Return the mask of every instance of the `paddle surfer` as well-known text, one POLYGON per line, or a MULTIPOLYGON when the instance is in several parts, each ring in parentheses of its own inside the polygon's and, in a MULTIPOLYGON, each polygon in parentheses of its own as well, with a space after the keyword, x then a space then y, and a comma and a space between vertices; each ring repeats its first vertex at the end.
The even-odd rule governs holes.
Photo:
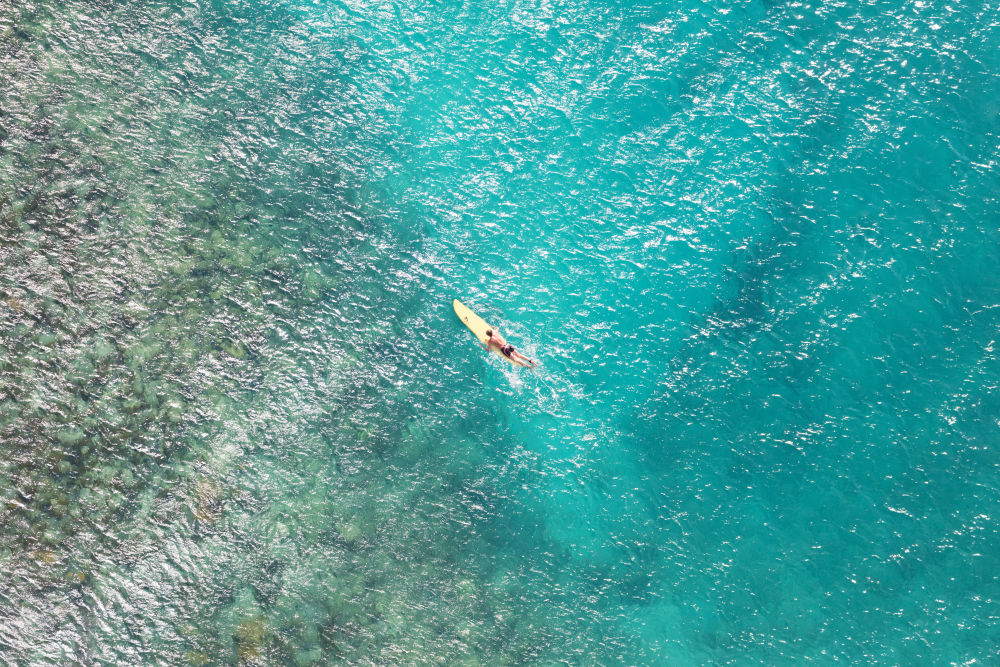
POLYGON ((528 367, 534 369, 536 365, 534 361, 523 355, 519 352, 501 336, 490 328, 485 333, 488 342, 483 346, 488 350, 495 346, 499 352, 512 361, 524 367, 528 367))

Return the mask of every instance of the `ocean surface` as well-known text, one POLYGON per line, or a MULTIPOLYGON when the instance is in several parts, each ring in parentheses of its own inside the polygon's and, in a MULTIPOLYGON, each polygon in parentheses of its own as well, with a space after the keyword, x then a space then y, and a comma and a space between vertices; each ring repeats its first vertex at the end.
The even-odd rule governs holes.
POLYGON ((0 664, 469 664, 996 664, 1000 649, 1000 6, 981 1, 739 2, 229 0, 0 0, 0 664), (457 296, 540 364, 532 373, 485 354, 451 310, 457 296))

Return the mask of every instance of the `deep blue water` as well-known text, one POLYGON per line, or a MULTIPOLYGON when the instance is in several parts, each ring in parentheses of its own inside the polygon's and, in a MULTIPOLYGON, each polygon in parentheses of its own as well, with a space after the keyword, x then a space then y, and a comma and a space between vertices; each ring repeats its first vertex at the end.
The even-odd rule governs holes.
POLYGON ((38 1, 0 4, 0 663, 18 664, 782 664, 795 661, 901 664, 988 663, 998 660, 1000 467, 1000 9, 984 2, 776 3, 367 3, 291 0, 38 1), (486 355, 450 309, 457 296, 541 364, 533 374, 486 355))

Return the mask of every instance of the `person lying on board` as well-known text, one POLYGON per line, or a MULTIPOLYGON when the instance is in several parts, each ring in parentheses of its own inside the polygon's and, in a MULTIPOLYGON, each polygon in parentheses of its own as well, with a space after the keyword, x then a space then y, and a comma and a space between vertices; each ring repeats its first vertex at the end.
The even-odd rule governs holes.
POLYGON ((491 329, 487 329, 485 333, 488 342, 483 346, 488 350, 494 347, 503 355, 515 363, 521 366, 534 369, 536 366, 535 362, 519 352, 500 335, 491 329))

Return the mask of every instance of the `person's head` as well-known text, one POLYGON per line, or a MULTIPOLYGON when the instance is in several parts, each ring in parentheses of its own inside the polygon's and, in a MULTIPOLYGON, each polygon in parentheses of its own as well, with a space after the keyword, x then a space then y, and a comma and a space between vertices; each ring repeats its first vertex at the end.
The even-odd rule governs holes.
POLYGON ((485 334, 487 338, 491 338, 493 334, 493 333, 492 329, 487 329, 485 333, 485 334))

